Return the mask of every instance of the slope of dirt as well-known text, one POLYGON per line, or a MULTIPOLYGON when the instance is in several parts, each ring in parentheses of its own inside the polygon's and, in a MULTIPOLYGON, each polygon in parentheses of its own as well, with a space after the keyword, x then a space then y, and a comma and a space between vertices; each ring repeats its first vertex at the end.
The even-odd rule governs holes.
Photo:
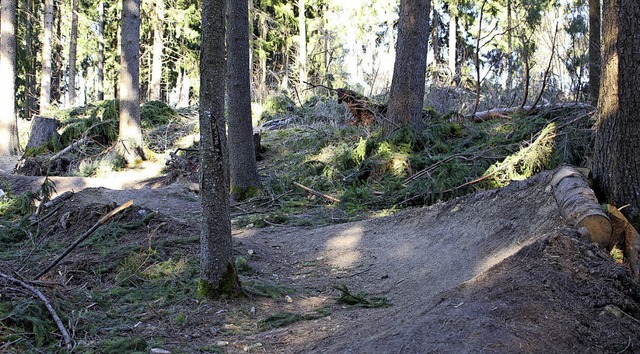
MULTIPOLYGON (((166 308, 159 305, 170 300, 163 294, 151 299, 140 299, 114 310, 119 294, 106 301, 109 290, 117 285, 121 294, 148 286, 144 280, 114 283, 114 275, 133 254, 145 255, 144 249, 153 249, 153 262, 186 258, 197 263, 198 196, 181 183, 157 189, 117 190, 90 188, 77 193, 46 223, 48 242, 70 242, 114 205, 132 199, 137 203, 115 221, 131 224, 142 220, 149 210, 159 213, 145 227, 120 233, 79 248, 48 280, 64 283, 55 293, 70 293, 75 289, 92 289, 72 296, 74 306, 85 309, 85 315, 106 313, 119 323, 94 333, 77 333, 76 341, 88 347, 104 339, 105 332, 124 338, 141 338, 176 353, 206 352, 331 353, 369 353, 602 352, 640 351, 640 290, 630 279, 627 269, 612 262, 609 256, 565 226, 548 185, 552 173, 546 172, 526 181, 516 182, 505 188, 476 194, 428 207, 406 210, 392 216, 312 229, 289 227, 234 230, 236 252, 246 256, 253 270, 241 278, 246 285, 267 281, 293 289, 272 299, 251 298, 244 300, 209 302, 196 299, 193 293, 166 308), (387 298, 392 306, 368 309, 338 304, 335 300, 339 293, 332 287, 341 283, 353 291, 387 298), (321 307, 325 314, 272 329, 260 325, 276 312, 309 314, 321 307), (112 269, 101 276, 96 269, 112 269), (59 226, 66 214, 68 225, 59 226)), ((193 286, 173 279, 166 281, 174 287, 193 286)), ((37 264, 44 266, 53 255, 38 258, 37 264)))

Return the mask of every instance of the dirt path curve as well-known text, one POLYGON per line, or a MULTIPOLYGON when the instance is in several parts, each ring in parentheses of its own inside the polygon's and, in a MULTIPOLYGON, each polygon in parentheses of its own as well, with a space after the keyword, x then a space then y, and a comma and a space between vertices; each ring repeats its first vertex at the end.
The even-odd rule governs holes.
MULTIPOLYGON (((528 245, 544 237, 550 232, 564 226, 555 201, 547 186, 550 174, 546 173, 528 181, 514 183, 507 188, 481 193, 425 208, 404 211, 389 217, 326 227, 306 231, 294 230, 277 233, 269 231, 236 236, 244 241, 270 244, 277 254, 272 258, 291 261, 290 268, 302 263, 315 263, 317 267, 326 269, 324 289, 329 288, 334 284, 345 284, 355 292, 364 291, 374 296, 385 296, 393 303, 392 307, 336 313, 319 329, 315 323, 303 323, 280 339, 289 343, 300 342, 299 352, 335 353, 344 352, 372 353, 394 352, 416 340, 410 334, 420 328, 442 292, 453 288, 478 276, 528 245), (345 348, 359 348, 355 352, 345 348)), ((293 273, 291 280, 296 287, 318 287, 317 274, 293 273)), ((433 343, 415 342, 413 348, 433 347, 433 343)))

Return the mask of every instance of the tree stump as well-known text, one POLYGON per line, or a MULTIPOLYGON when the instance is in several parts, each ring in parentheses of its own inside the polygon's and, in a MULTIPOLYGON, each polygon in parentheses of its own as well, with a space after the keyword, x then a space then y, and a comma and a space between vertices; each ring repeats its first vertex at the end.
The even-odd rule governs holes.
POLYGON ((612 236, 612 225, 610 220, 606 213, 602 210, 594 193, 589 186, 585 177, 578 171, 574 168, 569 166, 564 166, 557 171, 552 178, 551 185, 557 203, 561 213, 568 223, 578 229, 581 233, 592 241, 609 250, 613 247, 612 236))
POLYGON ((36 149, 41 147, 45 145, 53 139, 51 138, 59 139, 59 135, 57 131, 58 123, 56 119, 47 117, 39 116, 35 116, 32 123, 30 135, 27 145, 26 144, 26 149, 36 149))

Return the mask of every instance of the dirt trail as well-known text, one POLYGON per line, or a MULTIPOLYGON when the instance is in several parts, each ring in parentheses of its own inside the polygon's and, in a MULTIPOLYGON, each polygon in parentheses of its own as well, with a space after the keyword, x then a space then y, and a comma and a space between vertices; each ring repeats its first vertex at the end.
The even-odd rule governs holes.
MULTIPOLYGON (((292 268, 301 259, 308 262, 320 260, 318 266, 331 269, 324 287, 342 283, 355 290, 363 290, 374 296, 386 296, 394 305, 388 308, 372 309, 364 313, 346 312, 332 318, 323 331, 314 330, 306 334, 314 336, 313 345, 305 348, 303 352, 342 352, 347 342, 359 352, 378 352, 382 349, 401 348, 407 338, 401 334, 421 321, 437 301, 439 294, 478 276, 518 251, 564 225, 559 215, 555 201, 546 188, 549 174, 544 174, 534 180, 512 184, 509 188, 483 193, 427 208, 409 210, 390 217, 308 230, 301 238, 299 229, 275 237, 270 234, 258 234, 249 238, 256 240, 270 239, 270 244, 276 244, 279 253, 276 258, 293 260, 292 268)), ((294 274, 291 280, 295 286, 307 286, 308 276, 294 274)), ((319 280, 311 279, 312 284, 319 280)))
MULTIPOLYGON (((256 321, 271 307, 280 306, 291 311, 311 311, 316 307, 334 303, 337 293, 332 286, 342 283, 354 292, 364 291, 373 296, 385 296, 393 306, 374 309, 332 306, 330 317, 297 322, 286 327, 252 334, 227 332, 211 334, 212 321, 226 322, 226 310, 246 311, 247 303, 204 303, 194 310, 203 315, 190 317, 190 325, 177 331, 166 319, 151 320, 132 318, 132 324, 138 323, 133 334, 146 338, 165 338, 168 350, 187 352, 221 341, 228 343, 225 352, 244 352, 253 345, 269 353, 401 353, 606 352, 640 352, 640 320, 640 292, 623 266, 614 264, 608 255, 594 245, 579 238, 579 234, 564 223, 548 185, 552 173, 544 172, 533 178, 497 190, 479 193, 429 207, 405 210, 388 217, 310 229, 297 227, 234 230, 234 237, 239 252, 252 251, 251 265, 256 271, 249 279, 267 279, 300 290, 291 296, 292 302, 257 306, 256 321)), ((86 189, 73 197, 73 207, 136 200, 136 204, 191 224, 196 234, 199 211, 198 196, 183 184, 154 189, 116 190, 101 188, 86 189)), ((173 237, 168 226, 166 238, 173 237)))
POLYGON ((310 353, 537 352, 584 352, 619 351, 627 346, 640 350, 640 340, 636 335, 640 325, 631 318, 619 318, 605 309, 621 307, 638 310, 640 297, 637 285, 631 282, 626 269, 613 264, 605 253, 589 242, 579 239, 579 234, 564 224, 548 185, 550 174, 544 173, 527 181, 513 183, 506 188, 477 194, 426 208, 408 210, 389 217, 304 231, 294 230, 285 233, 261 232, 240 238, 246 242, 265 243, 275 247, 277 254, 270 259, 284 259, 284 267, 297 268, 289 278, 294 286, 325 291, 334 284, 344 284, 356 291, 363 290, 372 295, 387 297, 393 305, 387 308, 344 311, 334 314, 328 319, 294 325, 288 332, 275 335, 271 340, 287 342, 292 352, 310 353), (316 266, 327 271, 321 275, 300 269, 300 262, 317 262, 316 266))

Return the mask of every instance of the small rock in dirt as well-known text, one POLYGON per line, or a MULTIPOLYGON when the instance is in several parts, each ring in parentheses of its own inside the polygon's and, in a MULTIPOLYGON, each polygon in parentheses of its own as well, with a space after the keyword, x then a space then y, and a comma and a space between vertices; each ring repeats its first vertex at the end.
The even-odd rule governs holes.
POLYGON ((246 252, 250 255, 253 255, 254 254, 254 250, 252 249, 250 249, 246 252))
POLYGON ((215 344, 215 346, 221 347, 229 345, 229 342, 227 341, 217 341, 215 344))
POLYGON ((603 312, 608 312, 615 316, 616 318, 620 318, 624 316, 624 312, 619 308, 613 305, 606 305, 603 312))
POLYGON ((245 352, 260 348, 264 345, 261 343, 257 343, 247 346, 246 345, 243 349, 245 352))
POLYGON ((171 352, 167 350, 159 348, 153 348, 150 350, 150 354, 171 354, 171 352))
POLYGON ((284 298, 287 303, 293 303, 293 299, 288 295, 286 295, 285 298, 284 298))

